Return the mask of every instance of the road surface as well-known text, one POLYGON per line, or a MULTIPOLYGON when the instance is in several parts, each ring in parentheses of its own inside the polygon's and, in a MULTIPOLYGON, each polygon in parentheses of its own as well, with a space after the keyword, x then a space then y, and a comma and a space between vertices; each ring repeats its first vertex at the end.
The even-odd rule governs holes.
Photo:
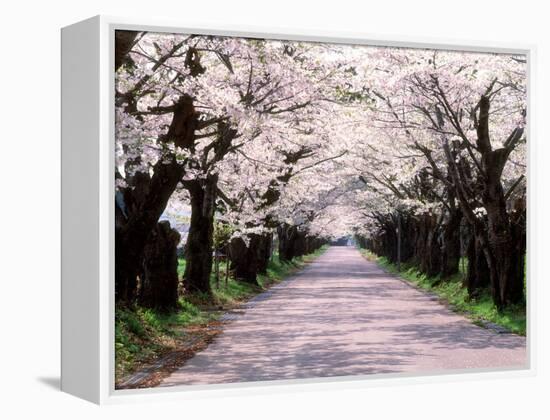
POLYGON ((281 283, 255 299, 225 327, 224 332, 209 346, 164 380, 161 386, 189 384, 211 384, 289 379, 406 372, 411 373, 426 373, 469 368, 520 368, 526 366, 526 339, 512 334, 500 334, 474 325, 464 317, 452 312, 432 297, 419 291, 380 269, 375 263, 367 261, 353 247, 332 247, 297 275, 281 283))

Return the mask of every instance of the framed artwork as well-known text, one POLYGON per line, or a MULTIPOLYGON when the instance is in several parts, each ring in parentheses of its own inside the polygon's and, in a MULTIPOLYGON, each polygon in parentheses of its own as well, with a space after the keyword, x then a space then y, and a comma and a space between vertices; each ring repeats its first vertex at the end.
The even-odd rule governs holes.
POLYGON ((433 44, 417 40, 382 39, 364 35, 282 32, 265 29, 196 28, 112 18, 96 17, 62 29, 62 390, 97 403, 204 393, 220 394, 263 386, 301 387, 358 381, 364 385, 407 380, 419 381, 456 375, 528 374, 532 371, 529 324, 531 310, 528 265, 528 155, 531 48, 489 45, 433 44))

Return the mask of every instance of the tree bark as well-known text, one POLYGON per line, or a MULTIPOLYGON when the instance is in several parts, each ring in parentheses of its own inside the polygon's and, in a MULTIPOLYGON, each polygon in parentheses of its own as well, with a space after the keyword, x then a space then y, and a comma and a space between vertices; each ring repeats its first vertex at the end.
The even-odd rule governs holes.
POLYGON ((208 175, 206 179, 187 181, 184 184, 189 192, 191 200, 191 218, 188 236, 186 244, 186 268, 184 276, 184 284, 187 292, 199 292, 211 294, 210 276, 212 269, 212 262, 214 221, 214 217, 217 183, 217 175, 208 175))
POLYGON ((150 236, 144 251, 142 271, 140 278, 140 283, 139 302, 142 306, 167 312, 176 308, 178 299, 178 279, 177 268, 178 264, 177 251, 177 246, 180 240, 180 234, 175 230, 171 228, 168 221, 159 222, 150 236))
POLYGON ((277 229, 279 241, 279 257, 280 261, 286 262, 290 262, 293 258, 297 256, 297 252, 296 243, 299 239, 299 232, 297 226, 292 226, 285 223, 285 224, 280 225, 277 229))
POLYGON ((519 127, 513 130, 509 137, 499 149, 492 149, 489 133, 489 117, 490 101, 488 97, 483 95, 478 103, 479 115, 476 121, 477 136, 476 141, 477 150, 481 156, 480 162, 476 162, 479 171, 478 181, 481 191, 481 201, 487 214, 486 232, 480 233, 485 226, 474 212, 471 205, 472 197, 466 192, 472 188, 453 158, 448 143, 443 144, 451 171, 451 175, 461 207, 470 224, 475 227, 475 231, 486 258, 489 274, 493 301, 499 310, 510 304, 518 303, 523 301, 523 275, 518 266, 523 266, 524 254, 517 254, 512 219, 508 213, 506 196, 503 190, 501 179, 502 173, 509 156, 523 136, 524 129, 519 127))
POLYGON ((272 247, 273 239, 273 233, 268 233, 261 236, 261 243, 259 247, 260 251, 260 255, 258 267, 258 273, 263 274, 267 274, 268 265, 272 255, 273 251, 272 247))
POLYGON ((441 260, 440 267, 440 271, 442 278, 446 278, 458 273, 460 258, 460 226, 462 218, 462 213, 457 208, 450 212, 447 222, 443 225, 442 232, 441 260))
POLYGON ((500 181, 498 182, 488 182, 483 201, 487 211, 489 251, 492 255, 489 266, 492 282, 493 297, 499 307, 521 302, 523 298, 523 266, 524 252, 521 251, 523 246, 519 245, 519 253, 517 241, 524 243, 522 239, 517 237, 506 209, 506 202, 500 181))
POLYGON ((519 141, 524 129, 514 130, 509 140, 505 141, 505 146, 492 151, 489 135, 489 113, 490 103, 488 98, 483 97, 480 101, 479 122, 477 129, 478 134, 477 143, 482 156, 481 163, 484 174, 484 189, 482 195, 482 201, 487 212, 488 226, 488 242, 489 246, 487 258, 491 277, 493 296, 497 307, 501 308, 507 305, 521 302, 523 298, 523 277, 517 267, 523 265, 524 255, 517 253, 512 224, 507 209, 506 197, 502 186, 501 175, 509 155, 513 149, 515 142, 519 141))
POLYGON ((306 233, 299 230, 297 230, 297 233, 295 237, 294 244, 293 243, 294 247, 293 257, 300 257, 307 254, 307 242, 306 233))
POLYGON ((134 44, 136 38, 139 32, 135 31, 117 30, 115 32, 115 71, 119 69, 126 60, 129 60, 128 54, 134 44))
POLYGON ((439 232, 437 220, 435 215, 425 214, 418 217, 418 230, 416 244, 416 256, 415 258, 419 266, 419 270, 427 275, 427 276, 432 277, 439 274, 441 258, 441 248, 438 242, 438 238, 439 232))
POLYGON ((291 230, 290 226, 286 224, 283 224, 277 227, 277 231, 279 243, 279 260, 282 262, 289 262, 293 257, 292 253, 291 244, 293 231, 291 230))
POLYGON ((249 238, 248 247, 242 238, 234 238, 230 244, 230 251, 232 266, 236 279, 255 285, 259 285, 257 278, 258 273, 264 274, 267 270, 271 249, 271 234, 265 234, 261 235, 257 234, 252 234, 249 238))
MULTIPOLYGON (((129 186, 117 192, 115 203, 116 224, 115 229, 115 299, 117 303, 133 303, 136 297, 137 278, 142 262, 144 248, 151 233, 155 227, 167 204, 170 197, 175 190, 184 173, 184 164, 178 163, 174 153, 169 152, 160 158, 153 168, 153 175, 139 171, 126 180, 129 186)), ((174 107, 173 117, 168 131, 169 135, 161 136, 158 141, 167 142, 172 142, 183 145, 191 144, 194 137, 194 129, 198 120, 198 116, 189 97, 182 97, 174 107)))
POLYGON ((486 234, 479 231, 479 228, 473 227, 468 243, 467 252, 468 266, 465 281, 469 296, 474 297, 478 296, 480 291, 490 286, 490 275, 484 248, 482 235, 486 234))
POLYGON ((167 204, 168 200, 175 189, 183 173, 183 168, 173 158, 170 162, 159 161, 154 167, 154 172, 151 178, 144 174, 137 174, 134 184, 134 188, 127 188, 122 192, 117 193, 115 215, 116 213, 115 238, 115 298, 117 302, 132 303, 136 297, 137 277, 141 268, 144 249, 148 240, 167 204))

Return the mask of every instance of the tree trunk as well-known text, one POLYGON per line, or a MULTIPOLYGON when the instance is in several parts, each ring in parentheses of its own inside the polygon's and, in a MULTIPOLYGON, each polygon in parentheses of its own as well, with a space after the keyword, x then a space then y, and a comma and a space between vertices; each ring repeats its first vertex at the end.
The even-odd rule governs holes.
POLYGON ((494 149, 491 143, 489 121, 490 100, 488 96, 482 95, 478 104, 478 116, 475 123, 477 135, 476 142, 476 148, 482 158, 476 163, 479 171, 476 185, 482 189, 481 200, 487 215, 487 227, 485 233, 485 221, 481 221, 472 196, 473 187, 471 177, 461 168, 469 165, 460 165, 453 156, 449 144, 445 141, 444 149, 449 165, 450 172, 463 213, 475 230, 487 262, 489 273, 493 301, 499 310, 507 305, 523 301, 523 275, 518 266, 523 266, 524 254, 517 254, 513 224, 507 210, 507 198, 502 187, 501 176, 509 156, 523 136, 524 128, 516 127, 500 148, 494 149))
POLYGON ((437 220, 435 215, 430 215, 426 214, 419 217, 419 228, 418 239, 416 243, 416 259, 419 263, 419 269, 429 277, 433 277, 439 274, 441 258, 441 248, 438 242, 438 238, 439 232, 437 220))
POLYGON ((483 173, 483 184, 482 201, 487 213, 488 226, 487 233, 487 244, 485 252, 490 272, 492 294, 496 305, 500 309, 508 305, 522 302, 524 298, 523 291, 523 270, 517 267, 523 267, 524 253, 517 253, 513 224, 507 209, 507 198, 503 190, 501 178, 505 165, 511 152, 522 137, 524 129, 519 127, 514 130, 501 148, 493 149, 491 143, 489 135, 489 119, 490 101, 488 97, 482 96, 479 105, 479 122, 477 128, 477 146, 481 156, 481 166, 483 173))
POLYGON ((492 183, 490 176, 483 197, 484 204, 487 211, 488 225, 488 240, 490 248, 491 258, 489 266, 492 282, 493 297, 497 306, 501 308, 507 305, 521 302, 523 298, 523 271, 517 267, 523 267, 524 254, 517 252, 516 236, 513 232, 513 228, 506 207, 506 202, 500 181, 492 183))
POLYGON ((293 259, 294 255, 294 242, 295 236, 297 232, 296 227, 285 224, 281 224, 277 229, 278 236, 279 240, 279 260, 285 262, 289 262, 293 259))
POLYGON ((168 200, 175 189, 184 172, 182 166, 173 159, 167 163, 159 161, 153 168, 154 172, 151 178, 144 174, 137 174, 132 188, 127 188, 121 192, 117 192, 115 212, 116 216, 115 235, 115 298, 117 302, 132 303, 136 296, 137 277, 141 268, 144 249, 148 240, 167 204, 168 200))
POLYGON ((525 266, 526 244, 526 203, 524 198, 520 198, 514 204, 514 208, 512 212, 511 223, 511 229, 515 248, 513 252, 519 257, 518 262, 514 268, 513 278, 517 279, 516 281, 514 293, 521 293, 521 297, 516 298, 519 300, 524 299, 525 281, 525 266), (516 290, 521 287, 521 291, 516 290))
POLYGON ((397 260, 397 240, 396 229, 397 227, 389 217, 383 228, 383 233, 380 238, 381 240, 381 255, 385 256, 390 262, 395 263, 397 260))
POLYGON ((168 221, 159 222, 150 236, 144 251, 144 256, 142 270, 140 277, 140 286, 139 301, 142 306, 166 312, 177 308, 178 292, 178 279, 177 268, 178 264, 177 251, 177 246, 180 240, 180 234, 175 230, 171 228, 168 221))
POLYGON ((307 254, 307 252, 306 233, 301 231, 297 230, 296 235, 294 242, 294 248, 293 257, 300 257, 306 254, 307 254))
POLYGON ((128 54, 134 44, 136 38, 139 32, 135 31, 115 30, 115 71, 119 69, 125 61, 132 61, 128 56, 128 54))
MULTIPOLYGON (((115 209, 116 218, 115 233, 115 298, 116 302, 132 303, 136 296, 137 277, 142 263, 144 248, 149 237, 156 225, 167 204, 170 197, 175 190, 184 173, 184 165, 177 162, 176 155, 172 152, 168 152, 154 165, 152 177, 148 173, 138 172, 126 179, 129 186, 116 192, 115 209)), ((163 142, 172 142, 180 147, 189 147, 193 140, 198 120, 198 115, 195 111, 192 99, 184 95, 174 107, 174 111, 168 134, 158 139, 163 142)), ((137 157, 130 165, 137 164, 141 157, 137 157)))
POLYGON ((306 233, 299 230, 297 226, 293 226, 286 224, 282 224, 277 229, 279 241, 279 257, 280 261, 290 262, 293 258, 305 255, 307 253, 306 248, 306 233))
POLYGON ((184 276, 184 284, 187 292, 200 292, 211 294, 210 276, 212 269, 212 263, 214 219, 215 204, 217 184, 217 176, 213 175, 209 175, 205 180, 198 180, 186 181, 184 185, 188 189, 191 200, 191 218, 189 231, 186 246, 186 268, 184 276))
POLYGON ((320 247, 318 244, 318 238, 313 236, 306 236, 306 254, 310 254, 314 252, 320 247))
POLYGON ((450 213, 448 221, 443 227, 442 235, 441 260, 440 270, 442 278, 448 277, 458 273, 460 258, 460 226, 462 218, 462 213, 457 209, 456 209, 450 213))
POLYGON ((267 233, 262 235, 260 245, 259 244, 260 253, 258 273, 262 274, 266 274, 269 262, 271 258, 273 251, 272 247, 273 237, 273 233, 267 233))
POLYGON ((269 255, 266 261, 266 246, 271 245, 266 243, 268 240, 266 235, 251 234, 249 238, 248 247, 242 238, 234 238, 230 244, 231 251, 230 251, 232 267, 234 271, 236 279, 255 285, 259 285, 257 278, 258 273, 265 273, 267 269, 267 264, 269 260, 269 255))
POLYGON ((484 232, 480 232, 478 228, 471 228, 472 231, 468 242, 467 253, 468 265, 465 282, 470 297, 476 297, 480 291, 490 285, 490 275, 483 245, 483 238, 480 236, 485 234, 484 232))

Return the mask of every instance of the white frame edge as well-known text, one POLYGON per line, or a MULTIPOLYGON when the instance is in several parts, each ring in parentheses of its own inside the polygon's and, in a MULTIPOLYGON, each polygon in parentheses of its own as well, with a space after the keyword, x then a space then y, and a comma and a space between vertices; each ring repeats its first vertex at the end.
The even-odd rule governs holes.
POLYGON ((62 390, 98 404, 142 401, 257 394, 396 385, 533 376, 536 372, 534 301, 535 289, 532 272, 531 229, 536 216, 532 194, 535 140, 532 135, 535 72, 533 64, 536 53, 535 45, 515 45, 487 42, 349 33, 289 28, 270 28, 247 26, 200 24, 141 18, 125 18, 97 16, 62 29, 62 323, 62 390), (392 374, 282 381, 126 390, 114 390, 114 192, 114 70, 114 33, 115 29, 266 38, 413 48, 447 49, 464 51, 525 54, 528 61, 528 211, 527 336, 528 368, 519 370, 488 369, 433 372, 429 374, 392 374))
POLYGON ((99 251, 99 198, 100 194, 99 177, 100 113, 99 94, 101 90, 100 77, 100 50, 99 35, 100 19, 96 17, 62 29, 61 131, 62 135, 61 201, 62 227, 61 269, 62 277, 61 300, 61 386, 62 390, 94 402, 100 402, 100 374, 102 366, 99 359, 100 340, 99 251))

